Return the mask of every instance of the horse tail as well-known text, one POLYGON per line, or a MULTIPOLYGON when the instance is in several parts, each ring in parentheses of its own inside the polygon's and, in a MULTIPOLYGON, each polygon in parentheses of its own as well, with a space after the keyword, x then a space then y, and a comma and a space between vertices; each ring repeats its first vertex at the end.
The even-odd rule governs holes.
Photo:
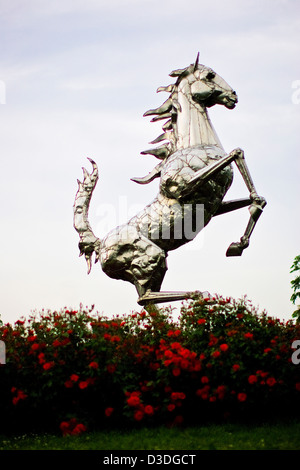
POLYGON ((78 245, 80 252, 79 256, 85 255, 88 268, 88 274, 90 273, 92 264, 92 257, 94 250, 96 254, 95 263, 99 260, 100 239, 95 236, 90 226, 88 219, 88 213, 91 197, 98 180, 98 169, 96 163, 92 160, 88 158, 92 165, 93 169, 92 173, 90 175, 83 167, 84 179, 82 183, 78 180, 78 190, 76 194, 73 209, 73 214, 74 216, 73 221, 75 230, 78 232, 80 240, 78 245))

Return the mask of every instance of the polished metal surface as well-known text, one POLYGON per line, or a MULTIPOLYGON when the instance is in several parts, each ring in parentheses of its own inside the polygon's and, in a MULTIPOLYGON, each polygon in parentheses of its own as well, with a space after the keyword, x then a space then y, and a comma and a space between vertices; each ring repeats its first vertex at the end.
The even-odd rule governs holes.
POLYGON ((265 199, 258 196, 244 158, 244 152, 238 148, 226 154, 209 118, 207 109, 217 104, 233 110, 238 100, 235 91, 218 75, 211 68, 199 64, 199 53, 196 62, 183 69, 173 71, 170 76, 177 79, 175 83, 165 87, 161 87, 156 91, 169 93, 167 100, 158 108, 147 111, 143 116, 153 116, 152 121, 166 120, 162 128, 164 132, 150 143, 154 144, 165 143, 140 153, 152 155, 161 160, 147 176, 131 179, 140 184, 147 184, 160 177, 159 193, 151 203, 126 223, 113 229, 101 240, 94 235, 88 221, 88 210, 92 194, 98 179, 98 169, 96 163, 91 160, 93 170, 90 175, 84 168, 84 180, 79 185, 74 204, 74 226, 80 237, 79 247, 80 255, 84 254, 90 271, 93 253, 97 254, 94 262, 100 261, 103 271, 112 278, 128 281, 135 286, 139 296, 138 303, 143 305, 187 298, 194 294, 187 292, 159 292, 167 269, 166 259, 168 252, 177 248, 193 239, 214 216, 244 207, 249 205, 250 217, 244 234, 239 241, 231 244, 227 251, 226 256, 240 256, 249 243, 249 239, 266 203, 265 199), (233 176, 232 163, 235 163, 249 191, 249 198, 233 201, 222 201, 232 182, 233 176))

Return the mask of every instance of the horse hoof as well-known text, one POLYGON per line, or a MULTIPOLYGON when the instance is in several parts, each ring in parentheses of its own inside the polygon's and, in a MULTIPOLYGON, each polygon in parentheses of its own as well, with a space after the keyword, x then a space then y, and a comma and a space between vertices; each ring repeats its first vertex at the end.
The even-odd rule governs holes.
POLYGON ((227 257, 234 256, 241 256, 243 252, 244 247, 239 243, 232 242, 227 250, 226 255, 227 257))

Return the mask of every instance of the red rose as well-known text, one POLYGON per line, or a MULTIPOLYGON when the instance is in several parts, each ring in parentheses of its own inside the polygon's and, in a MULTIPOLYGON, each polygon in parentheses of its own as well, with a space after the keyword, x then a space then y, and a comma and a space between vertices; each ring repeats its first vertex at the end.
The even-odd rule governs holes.
POLYGON ((255 375, 250 375, 248 378, 248 380, 249 384, 253 384, 257 382, 257 376, 255 375))
POLYGON ((200 371, 202 367, 201 364, 201 362, 200 361, 196 361, 194 364, 193 369, 195 371, 200 371))
POLYGON ((216 358, 220 356, 220 351, 215 351, 212 353, 212 357, 216 358))
POLYGON ((201 379, 201 381, 204 385, 205 384, 209 383, 209 378, 207 376, 203 376, 201 379))
POLYGON ((206 323, 206 319, 202 318, 200 319, 198 319, 197 323, 200 324, 205 324, 206 323))
POLYGON ((138 411, 135 411, 134 415, 134 419, 137 421, 143 420, 142 419, 144 415, 143 411, 139 410, 137 410, 138 411))
POLYGON ((52 368, 54 366, 54 362, 52 360, 51 362, 47 362, 43 364, 43 368, 44 370, 48 370, 52 368))
POLYGON ((238 364, 234 364, 232 367, 232 368, 234 371, 238 371, 240 369, 240 365, 238 364))
POLYGON ((275 385, 276 383, 276 379, 273 377, 269 377, 266 381, 267 385, 271 387, 275 385))
POLYGON ((44 357, 45 357, 44 353, 40 353, 38 356, 39 363, 41 364, 45 363, 45 361, 44 357))
POLYGON ((84 389, 88 387, 89 383, 87 380, 85 381, 83 381, 79 382, 79 387, 80 389, 84 389))
POLYGON ((119 342, 121 341, 121 338, 118 336, 116 335, 112 337, 112 341, 119 342))
POLYGON ((70 380, 67 380, 65 383, 65 387, 68 388, 72 388, 74 384, 75 383, 70 380))
POLYGON ((218 395, 218 397, 221 401, 224 398, 226 390, 226 386, 222 385, 221 385, 217 387, 216 392, 218 395))
POLYGON ((64 435, 68 433, 69 431, 69 423, 65 421, 64 421, 60 423, 60 428, 62 432, 64 435))
POLYGON ((111 407, 107 407, 105 410, 105 415, 108 417, 110 417, 114 410, 115 409, 111 407))
POLYGON ((225 343, 224 343, 220 345, 220 350, 224 352, 228 350, 229 346, 225 343))
POLYGON ((193 355, 193 353, 187 349, 183 348, 182 348, 180 352, 180 355, 186 359, 192 356, 190 355, 193 355))
POLYGON ((248 339, 253 339, 253 334, 249 332, 248 332, 244 334, 244 337, 248 339))
POLYGON ((171 397, 171 399, 175 401, 179 399, 185 399, 186 397, 185 393, 183 392, 172 392, 171 397))
POLYGON ((77 382, 79 378, 79 376, 75 374, 73 374, 70 376, 70 380, 74 382, 77 382))
POLYGON ((240 402, 242 402, 246 401, 247 397, 246 393, 238 393, 237 398, 240 402))
POLYGON ((167 408, 169 412, 172 412, 175 408, 175 404, 171 403, 172 404, 167 405, 167 408))
POLYGON ((36 335, 35 335, 28 336, 28 342, 32 342, 36 340, 37 338, 37 336, 36 335))
POLYGON ((164 353, 165 357, 170 359, 171 357, 172 359, 173 355, 172 351, 168 350, 167 349, 164 353))
POLYGON ((208 344, 210 346, 211 346, 215 345, 218 341, 217 337, 216 337, 212 334, 210 334, 210 340, 208 344))
POLYGON ((153 407, 150 405, 146 405, 144 409, 144 412, 148 415, 153 415, 154 411, 153 407))
POLYGON ((208 398, 209 387, 210 388, 207 384, 206 386, 201 389, 199 389, 196 391, 196 395, 200 397, 204 400, 207 400, 208 398))
POLYGON ((107 367, 107 371, 111 374, 113 374, 114 373, 116 369, 116 365, 114 364, 108 364, 107 367))
POLYGON ((93 361, 89 364, 90 369, 91 368, 94 369, 98 369, 99 366, 97 362, 93 361))
POLYGON ((74 428, 72 431, 72 435, 77 435, 81 433, 86 431, 87 429, 87 428, 84 424, 80 423, 78 423, 74 428))
POLYGON ((190 363, 189 362, 187 359, 182 359, 180 362, 180 366, 182 369, 186 369, 188 368, 190 363))
POLYGON ((134 407, 140 404, 140 399, 139 397, 135 395, 131 395, 127 400, 128 405, 134 407))
POLYGON ((27 395, 21 390, 19 390, 18 393, 18 397, 19 399, 23 399, 27 398, 27 395))
POLYGON ((176 367, 172 370, 172 374, 176 377, 178 377, 181 373, 181 372, 180 368, 176 367))

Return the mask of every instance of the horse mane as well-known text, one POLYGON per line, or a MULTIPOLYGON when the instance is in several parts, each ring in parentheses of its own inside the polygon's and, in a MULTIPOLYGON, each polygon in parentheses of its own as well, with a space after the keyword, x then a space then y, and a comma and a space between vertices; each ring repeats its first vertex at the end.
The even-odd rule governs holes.
POLYGON ((167 120, 162 127, 164 133, 149 143, 154 144, 167 140, 167 142, 160 146, 149 150, 142 151, 141 154, 150 154, 161 160, 165 160, 176 148, 176 126, 178 113, 181 109, 177 98, 178 96, 178 86, 181 80, 188 75, 193 72, 195 68, 194 64, 191 65, 183 69, 178 69, 171 72, 168 76, 177 77, 177 81, 173 84, 166 86, 162 86, 157 89, 157 92, 167 92, 170 94, 168 98, 162 105, 155 109, 152 109, 144 113, 144 116, 155 115, 150 122, 155 122, 161 120, 167 120))
POLYGON ((177 121, 178 111, 181 111, 181 107, 178 101, 178 87, 182 79, 195 71, 198 67, 198 54, 196 62, 183 69, 177 69, 171 72, 169 76, 177 78, 176 82, 167 86, 162 86, 157 89, 157 92, 168 92, 169 96, 163 104, 157 108, 148 110, 144 114, 144 116, 154 116, 150 122, 155 122, 161 120, 167 120, 162 127, 164 132, 149 143, 154 144, 164 141, 167 141, 159 147, 149 149, 141 152, 142 155, 150 154, 161 160, 162 160, 149 174, 142 178, 132 178, 132 181, 142 184, 146 184, 152 181, 156 178, 160 176, 162 164, 176 149, 177 133, 177 121))

